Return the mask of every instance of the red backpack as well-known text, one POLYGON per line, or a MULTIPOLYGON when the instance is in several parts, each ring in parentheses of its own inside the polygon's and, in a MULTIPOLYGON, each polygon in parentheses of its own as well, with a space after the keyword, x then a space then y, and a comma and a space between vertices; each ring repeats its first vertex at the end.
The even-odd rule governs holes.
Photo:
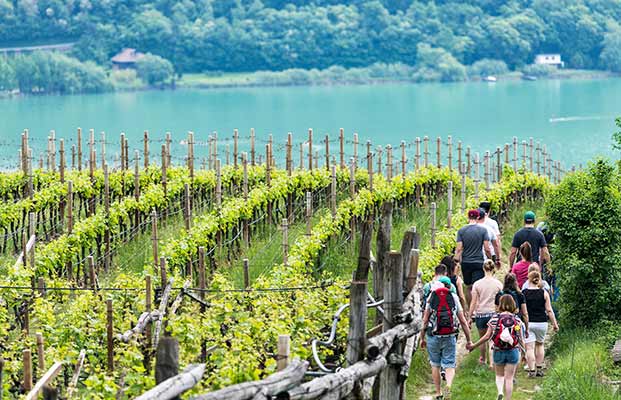
POLYGON ((449 336, 458 333, 458 323, 456 303, 452 294, 449 289, 445 287, 441 287, 430 293, 429 305, 431 310, 431 319, 432 323, 431 330, 431 334, 435 336, 449 336))
POLYGON ((510 350, 516 348, 519 343, 519 338, 518 333, 521 329, 520 322, 514 314, 500 314, 493 334, 492 339, 495 348, 499 350, 510 350), (506 329, 514 343, 511 344, 506 341, 502 340, 501 336, 506 329), (520 327, 519 330, 515 327, 520 327))

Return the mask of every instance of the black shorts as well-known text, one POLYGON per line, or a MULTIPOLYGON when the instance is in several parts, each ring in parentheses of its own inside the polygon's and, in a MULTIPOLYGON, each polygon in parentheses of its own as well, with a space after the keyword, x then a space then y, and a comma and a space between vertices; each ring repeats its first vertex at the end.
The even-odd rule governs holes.
POLYGON ((483 263, 463 263, 461 264, 463 279, 465 284, 469 286, 478 280, 484 278, 485 274, 483 268, 483 263))

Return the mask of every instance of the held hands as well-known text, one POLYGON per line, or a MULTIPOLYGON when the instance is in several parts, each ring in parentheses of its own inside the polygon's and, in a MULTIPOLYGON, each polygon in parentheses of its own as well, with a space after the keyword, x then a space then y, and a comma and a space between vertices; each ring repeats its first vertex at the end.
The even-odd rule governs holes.
POLYGON ((559 331, 559 327, 558 323, 555 323, 553 326, 554 331, 557 332, 559 331))
POLYGON ((475 348, 474 343, 473 345, 472 341, 469 341, 466 345, 466 349, 470 352, 472 352, 475 348))
POLYGON ((421 348, 425 348, 427 344, 426 341, 426 339, 424 337, 424 335, 420 342, 420 346, 421 348))

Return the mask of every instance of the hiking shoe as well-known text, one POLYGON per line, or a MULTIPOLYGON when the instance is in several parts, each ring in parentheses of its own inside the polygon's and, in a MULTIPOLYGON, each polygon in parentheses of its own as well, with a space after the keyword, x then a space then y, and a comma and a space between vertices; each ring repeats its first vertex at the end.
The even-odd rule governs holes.
POLYGON ((545 375, 544 371, 542 370, 544 369, 538 368, 535 374, 537 378, 538 377, 544 377, 545 375))
POLYGON ((433 398, 436 400, 444 400, 444 396, 442 395, 438 395, 433 398))
POLYGON ((444 390, 444 398, 448 400, 452 399, 451 398, 451 388, 447 386, 444 390))
POLYGON ((497 395, 497 400, 503 400, 504 398, 504 394, 501 393, 497 395))
POLYGON ((528 378, 532 379, 533 378, 537 377, 537 372, 533 370, 529 370, 528 373, 528 378))

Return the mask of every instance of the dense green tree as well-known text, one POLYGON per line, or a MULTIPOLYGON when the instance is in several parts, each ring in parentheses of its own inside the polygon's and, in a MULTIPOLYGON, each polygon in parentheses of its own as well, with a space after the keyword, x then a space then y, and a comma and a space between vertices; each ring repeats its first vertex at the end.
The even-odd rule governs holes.
POLYGON ((605 69, 615 72, 621 72, 621 29, 605 34, 603 45, 603 49, 600 57, 602 65, 605 69))
POLYGON ((15 89, 17 85, 16 77, 15 72, 12 65, 8 61, 5 57, 0 56, 0 92, 15 89))
POLYGON ((505 62, 500 60, 487 59, 483 59, 478 61, 471 65, 468 69, 468 75, 475 77, 484 77, 492 75, 499 75, 504 74, 508 72, 508 68, 505 62))
POLYGON ((136 69, 138 77, 150 85, 155 85, 169 82, 173 78, 174 70, 172 64, 167 60, 159 56, 147 53, 136 62, 136 69))

